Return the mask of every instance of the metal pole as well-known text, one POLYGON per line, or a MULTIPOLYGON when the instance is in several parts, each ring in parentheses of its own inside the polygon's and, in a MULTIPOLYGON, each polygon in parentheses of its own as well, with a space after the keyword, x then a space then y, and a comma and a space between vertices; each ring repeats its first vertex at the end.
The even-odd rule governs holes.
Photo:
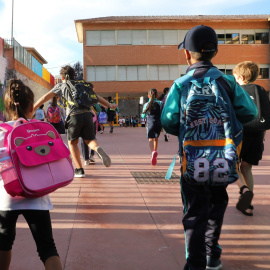
POLYGON ((12 19, 11 32, 11 42, 13 42, 13 18, 14 4, 14 0, 12 0, 12 19))

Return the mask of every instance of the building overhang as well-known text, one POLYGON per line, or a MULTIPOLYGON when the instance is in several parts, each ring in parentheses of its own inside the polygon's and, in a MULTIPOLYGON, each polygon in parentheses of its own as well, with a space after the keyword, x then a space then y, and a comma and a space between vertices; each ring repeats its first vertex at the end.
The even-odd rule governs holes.
POLYGON ((75 20, 75 25, 77 34, 78 40, 80 43, 83 43, 83 22, 80 20, 75 20))
POLYGON ((43 65, 43 64, 47 64, 48 63, 38 52, 35 48, 31 47, 25 47, 26 50, 30 53, 43 65))

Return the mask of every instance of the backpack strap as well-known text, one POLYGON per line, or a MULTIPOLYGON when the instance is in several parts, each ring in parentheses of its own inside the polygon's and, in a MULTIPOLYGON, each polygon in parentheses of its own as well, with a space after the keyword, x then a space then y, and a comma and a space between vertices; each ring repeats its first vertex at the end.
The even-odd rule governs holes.
POLYGON ((1 125, 0 123, 0 130, 1 130, 7 133, 11 131, 13 128, 13 127, 6 123, 2 123, 1 125))

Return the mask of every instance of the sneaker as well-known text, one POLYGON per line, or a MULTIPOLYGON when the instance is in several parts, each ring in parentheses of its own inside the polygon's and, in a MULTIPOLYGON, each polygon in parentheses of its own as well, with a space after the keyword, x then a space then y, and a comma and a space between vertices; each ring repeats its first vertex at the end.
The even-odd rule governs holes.
POLYGON ((111 159, 110 158, 107 154, 103 149, 101 146, 99 146, 96 151, 98 155, 98 156, 102 161, 105 167, 110 167, 111 163, 111 159))
POLYGON ((82 168, 77 169, 76 167, 74 177, 77 178, 84 178, 85 176, 84 169, 82 168))
POLYGON ((104 130, 100 131, 100 134, 103 134, 104 132, 104 130))
POLYGON ((110 133, 113 133, 113 127, 110 128, 110 133))
POLYGON ((222 268, 221 260, 219 258, 215 258, 208 256, 207 257, 207 264, 206 269, 209 270, 221 270, 222 268))
POLYGON ((157 163, 157 158, 158 154, 157 151, 153 151, 152 154, 151 163, 152 165, 156 165, 157 163))
POLYGON ((93 164, 94 162, 95 164, 95 160, 93 156, 91 155, 89 159, 91 161, 89 162, 93 164))
POLYGON ((89 159, 84 161, 84 165, 89 165, 90 164, 90 160, 89 159))

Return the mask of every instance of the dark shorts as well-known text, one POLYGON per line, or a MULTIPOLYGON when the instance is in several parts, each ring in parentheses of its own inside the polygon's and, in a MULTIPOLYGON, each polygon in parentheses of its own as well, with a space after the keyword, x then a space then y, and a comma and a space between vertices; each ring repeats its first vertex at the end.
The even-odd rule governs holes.
POLYGON ((81 137, 85 140, 90 140, 90 141, 95 139, 95 133, 93 121, 93 115, 89 112, 84 112, 84 113, 72 115, 68 117, 70 118, 66 121, 66 125, 68 130, 67 135, 68 133, 68 141, 72 141, 77 139, 81 137))
POLYGON ((161 124, 157 124, 151 125, 147 124, 147 135, 148 139, 153 138, 159 138, 162 127, 161 124))
MULTIPOLYGON (((52 230, 50 215, 49 210, 15 210, 11 211, 0 211, 0 251, 11 251, 15 239, 16 231, 16 223, 19 215, 23 215, 28 224, 34 239, 36 243, 37 249, 39 256, 43 263, 49 258, 53 256, 59 256, 56 249, 53 237, 52 230)), ((24 244, 27 245, 27 243, 24 244)))
POLYGON ((258 165, 260 160, 262 159, 262 157, 264 149, 264 141, 265 131, 260 131, 258 132, 254 132, 250 133, 244 132, 243 139, 242 147, 240 156, 240 160, 248 163, 252 165, 258 165))
POLYGON ((111 110, 108 110, 107 116, 108 118, 108 122, 113 122, 116 115, 116 112, 111 110))

